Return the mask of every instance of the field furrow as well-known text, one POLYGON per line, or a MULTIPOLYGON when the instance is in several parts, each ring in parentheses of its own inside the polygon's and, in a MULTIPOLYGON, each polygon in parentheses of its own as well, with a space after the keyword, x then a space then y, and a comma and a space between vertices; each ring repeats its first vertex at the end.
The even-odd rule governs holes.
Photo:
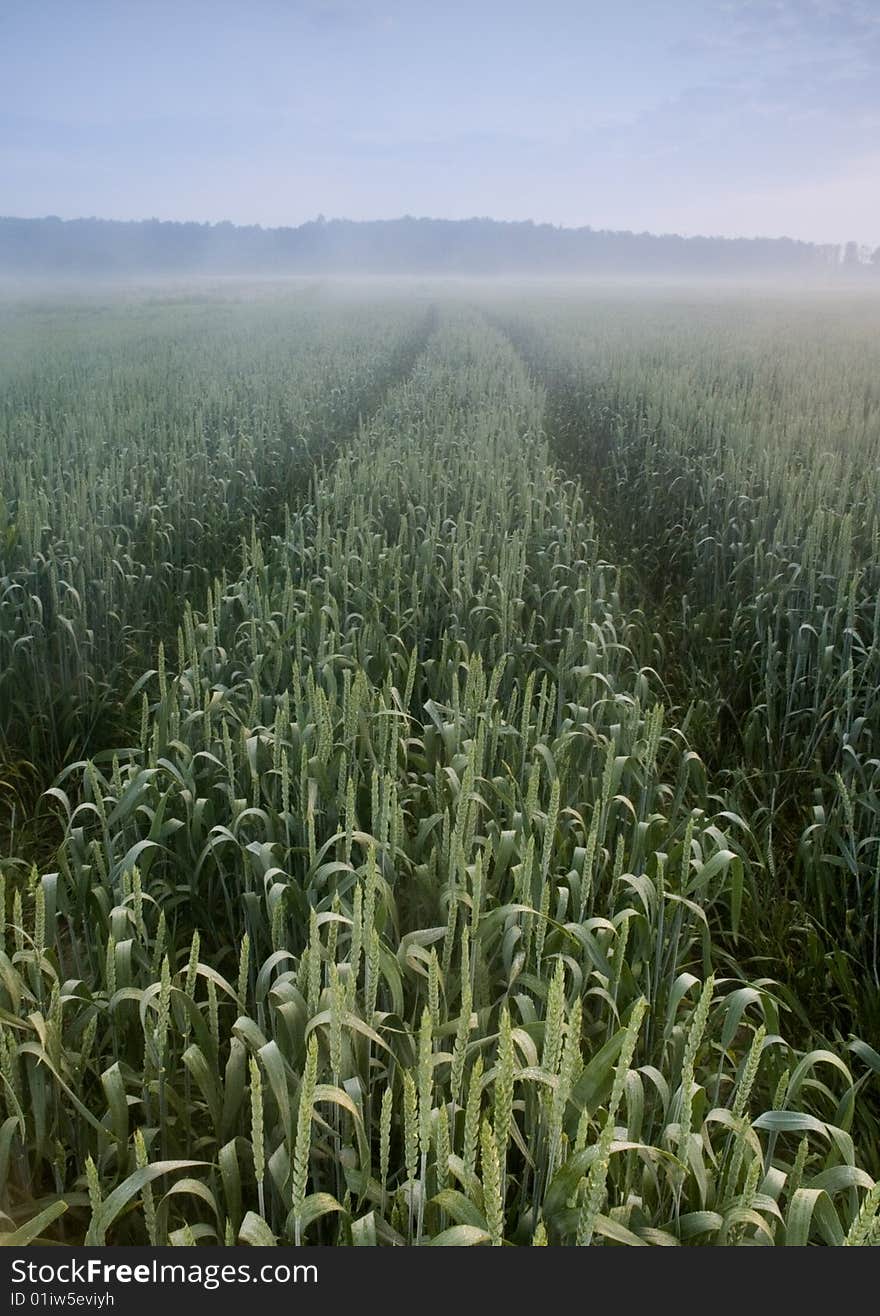
MULTIPOLYGON (((302 302, 238 307, 114 307, 61 327, 31 372, 13 358, 0 400, 0 721, 0 833, 20 849, 44 845, 37 797, 67 763, 133 734, 129 692, 140 671, 153 660, 158 642, 173 640, 187 599, 200 608, 215 577, 239 572, 243 539, 266 541, 284 528, 286 514, 306 496, 315 473, 349 443, 392 385, 408 375, 433 330, 435 312, 422 306, 326 308, 303 296, 302 302)), ((43 315, 23 310, 17 335, 43 342, 43 315)))
POLYGON ((597 312, 544 310, 501 317, 531 367, 548 389, 548 432, 555 457, 590 486, 602 535, 625 572, 627 600, 643 611, 663 643, 658 667, 673 704, 732 811, 749 821, 749 854, 774 896, 772 912, 756 908, 744 931, 756 964, 774 963, 802 1008, 805 1034, 877 1034, 880 973, 880 899, 876 748, 880 737, 880 561, 877 551, 880 512, 875 474, 880 456, 880 394, 877 390, 876 310, 856 303, 845 331, 835 307, 775 304, 719 308, 710 301, 685 306, 660 300, 654 305, 609 304, 597 312))

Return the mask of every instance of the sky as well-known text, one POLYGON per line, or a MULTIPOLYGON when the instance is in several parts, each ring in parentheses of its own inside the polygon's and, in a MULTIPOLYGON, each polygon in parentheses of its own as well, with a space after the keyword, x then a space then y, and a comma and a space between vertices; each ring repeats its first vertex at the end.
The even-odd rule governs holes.
POLYGON ((361 0, 0 0, 0 215, 188 219, 284 226, 316 217, 478 216, 663 233, 794 237, 806 240, 880 245, 880 0, 361 0))

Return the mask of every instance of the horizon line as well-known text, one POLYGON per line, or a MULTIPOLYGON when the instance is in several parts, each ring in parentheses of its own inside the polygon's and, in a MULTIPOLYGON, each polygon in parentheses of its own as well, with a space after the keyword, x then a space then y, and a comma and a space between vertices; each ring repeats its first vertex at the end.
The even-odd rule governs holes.
MULTIPOLYGON (((510 226, 527 226, 571 233, 593 233, 664 239, 676 238, 682 241, 763 242, 786 242, 816 248, 842 248, 852 239, 829 242, 793 237, 789 234, 767 234, 749 235, 741 234, 661 232, 646 229, 596 228, 589 224, 575 225, 535 219, 500 219, 487 215, 475 215, 457 218, 406 213, 399 215, 357 219, 345 216, 326 217, 320 211, 315 217, 296 223, 283 224, 245 223, 231 220, 165 219, 155 215, 126 219, 106 217, 97 214, 87 215, 61 216, 53 213, 44 215, 0 215, 0 221, 77 223, 194 225, 205 228, 229 227, 242 230, 291 231, 314 225, 349 224, 359 225, 400 223, 405 222, 458 225, 481 223, 510 226)), ((869 245, 855 241, 860 248, 869 245)))

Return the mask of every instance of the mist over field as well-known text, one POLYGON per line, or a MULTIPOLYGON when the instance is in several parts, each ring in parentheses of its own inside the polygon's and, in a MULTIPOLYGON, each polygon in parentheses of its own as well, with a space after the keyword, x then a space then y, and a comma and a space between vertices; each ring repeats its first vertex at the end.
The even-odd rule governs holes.
POLYGON ((241 228, 228 224, 123 223, 107 221, 14 220, 0 218, 0 276, 49 279, 235 275, 268 278, 307 274, 515 278, 519 276, 657 280, 763 278, 811 281, 878 277, 880 264, 860 259, 858 253, 840 246, 773 239, 688 238, 580 229, 489 220, 452 221, 408 218, 375 222, 319 221, 284 229, 241 228))

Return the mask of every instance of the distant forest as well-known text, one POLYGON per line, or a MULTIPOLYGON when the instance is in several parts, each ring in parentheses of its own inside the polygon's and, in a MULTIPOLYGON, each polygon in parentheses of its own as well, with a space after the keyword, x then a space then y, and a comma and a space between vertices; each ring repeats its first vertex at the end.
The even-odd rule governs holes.
MULTIPOLYGON (((127 222, 92 219, 63 220, 53 217, 37 219, 0 218, 0 272, 7 275, 49 276, 334 273, 488 275, 504 274, 665 275, 800 275, 865 264, 869 255, 850 243, 845 248, 801 242, 786 238, 730 239, 564 228, 546 224, 475 219, 459 221, 411 218, 360 222, 319 218, 296 227, 275 228, 151 220, 127 222)), ((874 270, 880 268, 880 251, 873 256, 874 270)))

